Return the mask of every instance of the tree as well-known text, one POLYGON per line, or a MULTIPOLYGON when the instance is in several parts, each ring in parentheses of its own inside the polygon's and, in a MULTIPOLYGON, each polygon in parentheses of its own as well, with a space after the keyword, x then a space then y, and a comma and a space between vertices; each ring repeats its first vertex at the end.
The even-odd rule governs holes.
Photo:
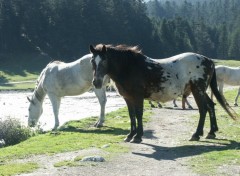
POLYGON ((239 28, 235 30, 231 38, 230 42, 229 53, 228 53, 230 58, 237 59, 239 59, 240 55, 240 25, 239 28))

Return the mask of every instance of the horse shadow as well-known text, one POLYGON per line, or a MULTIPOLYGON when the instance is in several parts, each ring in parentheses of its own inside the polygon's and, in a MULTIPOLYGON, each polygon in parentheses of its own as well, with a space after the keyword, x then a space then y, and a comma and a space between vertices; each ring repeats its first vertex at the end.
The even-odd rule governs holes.
POLYGON ((93 125, 88 127, 89 128, 84 127, 84 128, 72 126, 70 125, 68 126, 63 126, 58 129, 58 131, 67 132, 85 133, 90 133, 88 134, 93 133, 103 134, 120 135, 124 135, 128 134, 129 130, 115 127, 105 126, 104 126, 100 128, 94 127, 93 125))
POLYGON ((219 142, 219 141, 214 142, 200 141, 204 144, 192 145, 186 145, 170 147, 160 146, 152 144, 144 143, 141 144, 144 145, 152 147, 154 152, 153 152, 149 154, 137 152, 132 152, 132 154, 150 158, 157 160, 175 160, 179 158, 181 158, 195 156, 205 153, 211 152, 214 151, 236 150, 240 150, 239 145, 240 147, 240 143, 233 140, 225 140, 229 142, 229 144, 219 142), (203 143, 210 143, 213 145, 206 145, 203 143))

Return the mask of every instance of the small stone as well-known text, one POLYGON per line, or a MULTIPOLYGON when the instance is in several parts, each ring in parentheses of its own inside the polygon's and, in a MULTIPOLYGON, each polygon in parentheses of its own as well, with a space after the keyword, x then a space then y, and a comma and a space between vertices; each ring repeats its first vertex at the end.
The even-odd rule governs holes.
POLYGON ((110 146, 110 144, 106 144, 101 147, 102 148, 109 148, 110 146))
POLYGON ((81 159, 83 160, 80 161, 86 162, 90 161, 95 162, 104 162, 105 160, 103 157, 99 156, 87 156, 81 159))

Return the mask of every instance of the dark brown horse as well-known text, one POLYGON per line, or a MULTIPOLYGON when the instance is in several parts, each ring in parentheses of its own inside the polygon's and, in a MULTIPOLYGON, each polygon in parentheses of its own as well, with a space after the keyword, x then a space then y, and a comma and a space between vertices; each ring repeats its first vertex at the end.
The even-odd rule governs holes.
POLYGON ((216 75, 213 61, 204 56, 193 53, 185 53, 166 59, 158 60, 158 62, 142 54, 142 52, 136 47, 130 47, 121 45, 116 47, 109 45, 104 45, 100 44, 95 47, 91 45, 90 50, 93 55, 93 59, 91 60, 94 72, 93 85, 97 88, 101 88, 102 86, 103 77, 107 74, 114 81, 119 92, 124 98, 127 104, 131 123, 131 128, 130 132, 125 139, 126 142, 140 143, 142 141, 143 131, 142 119, 143 113, 143 103, 144 99, 165 102, 176 98, 184 93, 188 89, 190 89, 194 97, 199 109, 200 117, 196 132, 193 134, 191 140, 199 140, 203 134, 203 130, 206 114, 209 111, 211 128, 207 138, 215 138, 215 133, 218 129, 215 113, 214 104, 205 91, 209 85, 218 101, 221 105, 232 118, 235 118, 236 116, 233 110, 226 106, 217 88, 216 75), (137 125, 135 119, 137 119, 137 125))

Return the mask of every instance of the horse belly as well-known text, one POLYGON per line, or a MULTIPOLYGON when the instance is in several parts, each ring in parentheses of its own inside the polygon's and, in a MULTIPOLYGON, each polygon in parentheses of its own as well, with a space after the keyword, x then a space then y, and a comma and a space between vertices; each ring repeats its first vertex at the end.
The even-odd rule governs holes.
POLYGON ((150 100, 159 101, 164 103, 165 102, 171 101, 171 100, 175 99, 182 94, 181 91, 182 90, 175 90, 177 89, 172 90, 171 88, 167 89, 162 90, 164 91, 155 92, 157 93, 152 93, 148 99, 150 100))
POLYGON ((67 87, 61 90, 63 91, 61 92, 62 96, 73 96, 82 94, 90 90, 91 86, 81 87, 77 86, 79 87, 73 86, 75 87, 68 86, 70 87, 67 87))

